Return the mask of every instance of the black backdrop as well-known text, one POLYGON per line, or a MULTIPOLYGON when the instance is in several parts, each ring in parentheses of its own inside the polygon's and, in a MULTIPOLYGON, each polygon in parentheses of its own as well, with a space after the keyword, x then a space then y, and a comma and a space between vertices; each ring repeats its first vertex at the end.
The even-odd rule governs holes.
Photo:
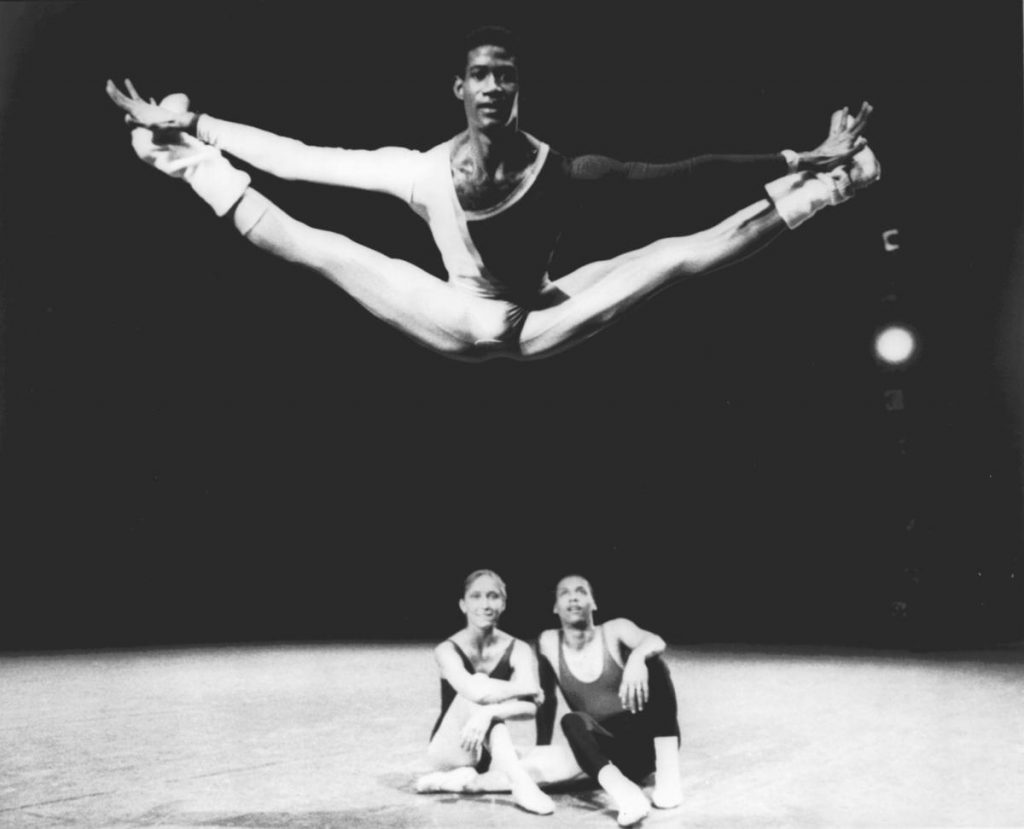
MULTIPOLYGON (((628 614, 674 641, 957 643, 1018 637, 1021 524, 1020 435, 1022 96, 1020 3, 679 3, 595 12, 583 5, 444 4, 418 10, 382 4, 3 4, 0 8, 0 109, 3 545, 0 647, 23 648, 293 639, 436 638, 458 625, 459 582, 471 568, 490 565, 506 576, 512 595, 506 626, 527 636, 549 620, 550 586, 567 569, 592 575, 603 614, 628 614), (370 317, 330 283, 249 249, 184 188, 139 165, 102 83, 129 75, 145 95, 187 90, 198 109, 325 145, 429 147, 459 130, 461 112, 450 91, 451 44, 478 22, 505 22, 526 38, 522 124, 561 150, 661 161, 700 153, 809 149, 824 136, 832 108, 868 99, 877 107, 869 135, 885 167, 883 182, 741 265, 670 290, 578 349, 541 363, 460 364, 432 355, 370 317), (890 318, 911 323, 923 346, 909 367, 884 369, 872 356, 872 334, 890 318), (900 251, 886 254, 880 234, 897 228, 900 251)), ((257 186, 297 216, 441 273, 427 230, 406 208, 380 197, 257 177, 257 186)), ((674 228, 662 206, 613 229, 640 237, 674 228)), ((599 221, 580 250, 609 237, 599 221)))

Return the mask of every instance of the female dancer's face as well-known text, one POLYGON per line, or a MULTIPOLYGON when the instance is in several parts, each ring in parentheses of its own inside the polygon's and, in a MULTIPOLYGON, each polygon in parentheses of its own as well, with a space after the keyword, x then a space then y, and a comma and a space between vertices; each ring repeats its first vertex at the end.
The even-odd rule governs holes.
POLYGON ((467 624, 478 627, 491 627, 496 626, 505 607, 505 600, 501 587, 495 579, 488 575, 481 575, 470 584, 463 598, 460 602, 460 608, 467 618, 467 624))

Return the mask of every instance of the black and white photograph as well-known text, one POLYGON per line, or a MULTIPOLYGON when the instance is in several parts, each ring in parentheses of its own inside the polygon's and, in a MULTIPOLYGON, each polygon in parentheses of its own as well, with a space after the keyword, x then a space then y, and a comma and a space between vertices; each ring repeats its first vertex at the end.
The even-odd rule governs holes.
POLYGON ((949 4, 727 0, 668 3, 322 3, 269 0, 171 3, 0 2, 0 827, 299 829, 613 827, 1024 827, 1024 6, 1017 0, 949 4))

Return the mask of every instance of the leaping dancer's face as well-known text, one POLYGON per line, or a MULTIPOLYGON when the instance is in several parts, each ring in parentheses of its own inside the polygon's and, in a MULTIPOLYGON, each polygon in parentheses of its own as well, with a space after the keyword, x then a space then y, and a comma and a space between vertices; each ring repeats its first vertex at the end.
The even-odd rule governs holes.
POLYGON ((467 56, 467 64, 462 77, 456 77, 453 88, 456 97, 463 102, 468 127, 486 131, 490 130, 516 128, 518 114, 519 79, 516 58, 501 46, 483 45, 470 51, 467 56))
POLYGON ((490 575, 482 575, 471 583, 464 596, 460 601, 460 608, 467 618, 467 623, 473 627, 488 628, 496 626, 505 607, 505 597, 500 585, 490 575))
POLYGON ((554 611, 558 616, 563 625, 570 627, 585 628, 593 623, 593 613, 597 608, 589 582, 583 577, 574 575, 563 578, 557 585, 554 611))

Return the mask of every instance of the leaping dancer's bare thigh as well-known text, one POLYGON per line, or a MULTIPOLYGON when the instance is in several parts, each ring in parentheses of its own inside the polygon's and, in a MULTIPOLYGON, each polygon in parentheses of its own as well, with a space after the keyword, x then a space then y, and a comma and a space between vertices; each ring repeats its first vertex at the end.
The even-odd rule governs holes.
POLYGON ((551 306, 531 312, 524 323, 519 341, 519 353, 523 359, 533 359, 559 352, 595 334, 638 303, 685 277, 713 271, 746 257, 773 239, 786 226, 769 200, 761 200, 738 212, 713 228, 690 235, 663 239, 605 261, 589 264, 558 280, 547 289, 546 294, 554 299, 551 306))
POLYGON ((250 209, 247 200, 263 200, 251 210, 259 210, 258 220, 244 232, 251 242, 283 258, 308 267, 329 278, 373 314, 427 347, 451 357, 477 361, 516 350, 519 332, 527 312, 516 303, 479 296, 457 288, 408 262, 385 255, 339 234, 311 227, 294 219, 250 189, 235 214, 244 216, 250 209))

